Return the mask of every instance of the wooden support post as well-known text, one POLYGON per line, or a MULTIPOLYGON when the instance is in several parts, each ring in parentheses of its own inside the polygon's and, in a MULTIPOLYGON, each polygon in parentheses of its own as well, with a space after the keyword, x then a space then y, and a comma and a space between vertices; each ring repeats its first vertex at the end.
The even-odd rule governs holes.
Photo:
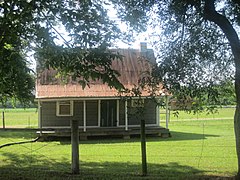
POLYGON ((83 103, 83 131, 86 132, 86 100, 84 100, 83 103))
POLYGON ((38 125, 40 126, 38 126, 40 129, 40 136, 42 136, 42 116, 41 103, 39 99, 38 101, 38 125))
POLYGON ((141 120, 141 145, 142 161, 142 176, 146 176, 147 174, 147 164, 146 149, 146 141, 145 126, 145 120, 141 120))
POLYGON ((119 127, 119 98, 117 101, 117 105, 116 109, 117 107, 116 111, 117 115, 115 116, 117 116, 116 121, 117 119, 117 127, 119 127))
POLYGON ((5 128, 5 115, 3 110, 2 115, 2 124, 4 130, 5 128))
POLYGON ((71 120, 71 137, 72 153, 72 174, 79 174, 79 132, 78 121, 76 120, 71 120))
POLYGON ((98 127, 102 126, 101 125, 101 100, 98 100, 98 127))
POLYGON ((160 126, 160 114, 158 113, 160 113, 158 104, 156 107, 156 122, 157 126, 160 126))
POLYGON ((128 131, 128 113, 127 102, 127 98, 125 101, 125 131, 128 131))

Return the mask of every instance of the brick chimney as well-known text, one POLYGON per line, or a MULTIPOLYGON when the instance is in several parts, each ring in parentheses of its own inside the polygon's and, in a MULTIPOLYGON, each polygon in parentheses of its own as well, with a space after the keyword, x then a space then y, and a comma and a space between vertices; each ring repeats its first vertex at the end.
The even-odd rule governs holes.
POLYGON ((154 64, 156 63, 156 61, 153 50, 151 49, 147 49, 147 43, 145 42, 140 42, 140 52, 141 56, 145 57, 148 61, 154 64))
POLYGON ((147 43, 145 42, 140 42, 140 51, 143 56, 146 55, 147 49, 147 43))

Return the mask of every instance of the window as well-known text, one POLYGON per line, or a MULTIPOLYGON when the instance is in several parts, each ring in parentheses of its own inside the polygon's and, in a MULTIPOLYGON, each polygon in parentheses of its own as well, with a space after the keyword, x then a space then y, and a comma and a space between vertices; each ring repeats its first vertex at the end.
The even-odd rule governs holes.
POLYGON ((132 107, 144 107, 144 99, 132 99, 131 103, 132 107))
POLYGON ((59 116, 73 116, 73 101, 57 101, 57 105, 56 109, 57 107, 56 115, 59 116))

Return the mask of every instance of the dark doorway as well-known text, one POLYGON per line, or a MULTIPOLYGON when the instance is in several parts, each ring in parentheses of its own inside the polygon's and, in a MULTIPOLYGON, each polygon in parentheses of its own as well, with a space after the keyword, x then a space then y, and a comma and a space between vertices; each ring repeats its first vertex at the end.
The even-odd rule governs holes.
POLYGON ((117 125, 116 112, 116 100, 102 100, 101 103, 101 127, 113 127, 117 125))

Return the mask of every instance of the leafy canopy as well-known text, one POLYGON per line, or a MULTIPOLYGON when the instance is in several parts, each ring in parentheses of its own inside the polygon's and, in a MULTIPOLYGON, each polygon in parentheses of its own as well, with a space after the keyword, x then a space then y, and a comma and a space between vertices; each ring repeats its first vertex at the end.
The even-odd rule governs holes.
POLYGON ((58 0, 54 1, 36 0, 5 0, 0 2, 0 46, 1 62, 0 71, 1 75, 0 94, 0 101, 9 98, 17 98, 25 103, 32 95, 33 86, 33 81, 26 57, 26 52, 32 51, 36 52, 36 56, 39 62, 38 63, 42 69, 47 68, 52 68, 56 69, 63 75, 69 75, 77 77, 81 77, 81 82, 84 87, 89 82, 90 78, 94 79, 103 79, 103 83, 108 83, 111 87, 122 88, 122 85, 117 81, 118 72, 111 70, 111 60, 115 58, 121 58, 120 54, 114 54, 110 51, 106 49, 113 45, 116 40, 120 38, 120 31, 114 22, 109 19, 106 8, 108 4, 101 0, 58 0))
MULTIPOLYGON (((125 0, 112 0, 112 2, 118 10, 119 17, 129 22, 131 28, 137 31, 146 30, 146 26, 150 28, 153 33, 148 37, 157 51, 158 65, 155 70, 155 74, 174 95, 181 99, 191 98, 197 100, 195 106, 196 111, 202 104, 209 105, 217 104, 222 93, 219 88, 215 88, 225 82, 233 82, 235 71, 234 59, 229 42, 222 30, 215 24, 206 19, 205 4, 205 0, 165 0, 161 1, 149 0, 123 1, 125 0)), ((225 1, 216 1, 215 4, 218 9, 217 12, 225 15, 236 29, 240 24, 240 5, 239 1, 233 1, 227 0, 225 1)))

